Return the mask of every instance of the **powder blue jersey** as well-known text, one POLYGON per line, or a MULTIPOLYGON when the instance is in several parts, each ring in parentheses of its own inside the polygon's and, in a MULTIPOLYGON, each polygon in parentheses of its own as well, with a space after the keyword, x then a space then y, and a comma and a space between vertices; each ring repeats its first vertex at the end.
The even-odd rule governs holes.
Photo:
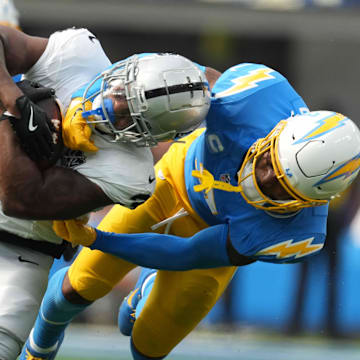
POLYGON ((194 186, 199 184, 199 180, 191 175, 192 170, 198 170, 202 167, 211 173, 215 180, 222 181, 237 186, 237 173, 249 148, 257 139, 265 137, 280 120, 286 119, 292 115, 300 114, 308 111, 306 104, 282 75, 276 71, 263 65, 245 63, 230 68, 219 78, 213 88, 213 96, 210 110, 206 120, 207 128, 192 144, 187 153, 185 164, 185 181, 188 194, 192 207, 209 225, 227 223, 232 244, 239 253, 260 260, 279 263, 297 261, 317 252, 324 246, 328 205, 303 209, 293 216, 273 214, 257 209, 245 201, 240 193, 211 189, 209 193, 194 191, 194 186))

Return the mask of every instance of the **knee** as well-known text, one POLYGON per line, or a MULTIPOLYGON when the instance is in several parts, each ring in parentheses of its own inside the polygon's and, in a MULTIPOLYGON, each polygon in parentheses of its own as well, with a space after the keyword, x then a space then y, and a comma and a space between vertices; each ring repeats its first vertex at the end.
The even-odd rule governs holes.
POLYGON ((82 273, 67 273, 69 274, 65 277, 62 290, 65 298, 69 301, 75 303, 90 303, 108 294, 113 288, 114 284, 100 277, 93 276, 92 274, 82 273))
POLYGON ((87 298, 82 297, 72 285, 69 278, 69 274, 67 273, 64 278, 62 285, 62 293, 65 299, 69 302, 73 304, 87 304, 92 302, 86 299, 87 298))
POLYGON ((1 330, 0 333, 0 360, 15 360, 18 356, 20 353, 23 344, 22 343, 19 339, 15 338, 12 334, 5 331, 6 330, 1 330))
POLYGON ((176 303, 173 309, 173 316, 178 323, 185 323, 189 321, 193 322, 197 318, 201 318, 206 315, 216 302, 219 285, 218 281, 212 277, 208 276, 203 276, 200 278, 198 277, 194 280, 192 280, 183 285, 182 291, 177 294, 176 303))

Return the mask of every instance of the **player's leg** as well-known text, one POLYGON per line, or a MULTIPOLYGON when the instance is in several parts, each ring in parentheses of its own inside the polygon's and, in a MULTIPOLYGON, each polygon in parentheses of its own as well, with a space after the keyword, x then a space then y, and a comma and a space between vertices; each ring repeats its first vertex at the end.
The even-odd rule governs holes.
MULTIPOLYGON (((150 279, 147 288, 147 294, 151 287, 151 283, 154 284, 149 296, 141 294, 136 310, 136 319, 132 335, 132 351, 135 359, 161 358, 169 353, 173 347, 181 341, 198 323, 209 311, 226 287, 236 269, 232 268, 224 268, 202 271, 180 272, 171 272, 159 271, 154 282, 154 276, 150 279), (139 310, 144 301, 145 304, 141 314, 139 310)), ((163 217, 167 219, 183 207, 187 209, 189 215, 177 219, 171 224, 170 233, 176 235, 186 237, 191 236, 207 226, 189 207, 185 192, 182 185, 183 174, 181 170, 181 164, 170 172, 168 165, 174 163, 169 156, 164 156, 165 161, 161 160, 157 167, 161 172, 163 179, 158 175, 158 186, 167 191, 157 192, 158 202, 164 213, 163 217), (172 203, 172 208, 167 208, 168 203, 172 203), (174 184, 167 188, 164 184, 174 184)))
POLYGON ((49 270, 53 261, 53 258, 35 251, 5 243, 0 242, 0 266, 2 270, 0 274, 0 359, 15 360, 19 354, 35 320, 41 301, 43 295, 46 289, 49 270))
POLYGON ((188 334, 193 330, 196 326, 208 313, 225 289, 237 268, 233 267, 179 272, 158 271, 151 291, 140 314, 136 319, 132 333, 132 350, 134 358, 138 360, 158 358, 163 358, 188 334))
MULTIPOLYGON (((117 229, 117 233, 129 233, 152 232, 151 226, 165 219, 170 219, 169 223, 160 227, 155 231, 162 232, 171 224, 170 230, 176 222, 179 230, 178 236, 190 236, 198 230, 207 227, 205 223, 199 219, 187 215, 185 222, 178 218, 174 221, 170 218, 182 209, 184 205, 179 201, 177 192, 173 188, 172 184, 163 177, 159 177, 157 171, 157 183, 154 195, 142 205, 130 213, 126 220, 126 229, 117 229)), ((130 335, 134 324, 134 315, 143 302, 144 294, 144 290, 149 291, 152 286, 144 288, 144 283, 147 284, 148 278, 156 271, 151 269, 143 269, 135 287, 123 301, 120 307, 118 317, 118 325, 121 333, 128 336, 130 335)))
POLYGON ((23 350, 20 360, 25 359, 28 353, 40 358, 49 359, 55 356, 62 338, 64 331, 73 318, 80 313, 94 301, 108 293, 128 271, 135 266, 113 256, 84 248, 69 268, 64 268, 58 271, 51 277, 36 320, 34 328, 23 350))
MULTIPOLYGON (((24 359, 26 351, 38 357, 49 358, 53 357, 59 347, 59 343, 63 335, 65 329, 72 319, 86 308, 94 301, 110 292, 115 285, 135 266, 114 256, 83 248, 78 256, 70 267, 62 269, 53 275, 49 281, 49 284, 41 306, 41 311, 38 316, 32 333, 22 355, 24 359)), ((111 222, 108 220, 107 228, 113 230, 117 225, 111 227, 111 222)))
MULTIPOLYGON (((28 351, 39 355, 41 351, 49 357, 54 352, 66 326, 72 321, 73 317, 81 312, 93 302, 107 294, 135 265, 127 262, 117 257, 84 247, 69 269, 61 270, 54 274, 51 279, 41 307, 41 312, 37 318, 32 336, 27 345, 28 351)), ((150 200, 133 211, 121 206, 114 206, 99 225, 100 229, 112 232, 147 232, 151 225, 158 221, 156 214, 146 206, 150 200)))
MULTIPOLYGON (((134 268, 134 265, 114 256, 95 251, 84 249, 69 269, 68 276, 72 291, 67 290, 64 294, 68 299, 73 297, 77 298, 79 296, 88 301, 93 301, 107 294, 120 279, 129 271, 134 268), (84 255, 87 251, 88 255, 84 255)), ((153 196, 144 203, 133 210, 117 205, 112 208, 99 225, 99 229, 106 231, 120 233, 134 233, 151 231, 151 226, 164 219, 165 214, 178 211, 178 205, 176 197, 173 193, 170 185, 165 181, 158 181, 153 196), (163 194, 166 194, 166 203, 162 202, 163 194)))

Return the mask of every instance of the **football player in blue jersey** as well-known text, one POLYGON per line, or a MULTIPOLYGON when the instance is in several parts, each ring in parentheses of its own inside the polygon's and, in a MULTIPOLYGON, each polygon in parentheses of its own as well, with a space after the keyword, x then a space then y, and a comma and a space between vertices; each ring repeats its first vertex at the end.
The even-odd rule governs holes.
MULTIPOLYGON (((131 336, 131 349, 134 360, 163 359, 204 317, 214 305, 225 289, 238 267, 257 261, 284 263, 301 261, 320 251, 325 242, 328 202, 344 190, 358 174, 360 162, 360 131, 354 123, 342 114, 326 111, 310 112, 302 99, 280 73, 263 65, 245 63, 230 68, 219 77, 212 90, 212 100, 207 119, 207 128, 197 130, 173 145, 156 166, 156 188, 152 197, 134 210, 115 205, 96 230, 75 220, 53 222, 58 235, 73 243, 86 246, 69 269, 63 269, 54 275, 42 303, 40 312, 31 335, 27 342, 27 351, 40 358, 53 358, 66 327, 73 317, 94 301, 108 293, 130 270, 140 264, 144 269, 135 288, 124 301, 119 312, 119 326, 122 333, 131 336)), ((81 138, 83 147, 87 136, 81 138)))

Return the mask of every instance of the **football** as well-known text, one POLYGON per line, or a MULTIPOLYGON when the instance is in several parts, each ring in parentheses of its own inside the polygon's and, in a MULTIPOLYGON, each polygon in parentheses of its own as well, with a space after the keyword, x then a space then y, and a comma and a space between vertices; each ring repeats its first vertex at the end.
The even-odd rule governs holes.
POLYGON ((62 121, 62 116, 59 104, 57 102, 54 97, 50 97, 36 102, 36 104, 42 108, 47 114, 52 121, 55 129, 55 133, 53 133, 53 140, 55 144, 55 150, 53 156, 49 159, 44 159, 36 162, 37 164, 42 171, 54 165, 61 155, 63 150, 62 131, 61 123, 62 121))

